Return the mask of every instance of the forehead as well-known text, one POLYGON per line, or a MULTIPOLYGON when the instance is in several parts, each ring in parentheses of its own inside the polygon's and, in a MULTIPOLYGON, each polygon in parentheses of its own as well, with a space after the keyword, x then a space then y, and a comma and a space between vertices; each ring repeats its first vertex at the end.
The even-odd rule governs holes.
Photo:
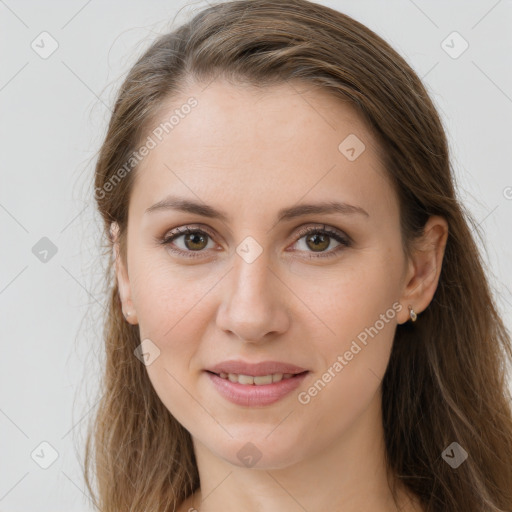
POLYGON ((172 130, 176 143, 182 132, 186 131, 187 146, 204 147, 206 140, 211 148, 232 145, 243 145, 246 151, 253 145, 270 144, 275 151, 277 142, 296 141, 324 138, 328 130, 335 133, 326 143, 332 142, 343 135, 343 131, 348 129, 358 134, 360 138, 373 145, 368 129, 363 120, 350 101, 327 91, 325 88, 301 82, 287 82, 282 84, 262 87, 245 84, 233 84, 223 79, 218 79, 209 84, 192 83, 185 95, 170 98, 163 102, 159 116, 154 124, 163 126, 171 117, 182 109, 188 112, 174 117, 174 125, 167 130, 164 139, 172 130), (194 98, 197 105, 192 108, 185 108, 190 98, 194 98))
POLYGON ((136 171, 138 175, 132 196, 134 208, 145 208, 162 199, 166 194, 179 195, 224 205, 223 210, 230 204, 239 211, 245 208, 257 209, 287 206, 303 198, 308 200, 325 199, 328 192, 332 199, 364 202, 372 210, 372 200, 385 199, 391 192, 377 154, 376 143, 360 115, 352 105, 318 87, 298 82, 258 88, 247 85, 235 85, 222 79, 208 84, 193 83, 182 96, 170 98, 163 104, 158 117, 148 134, 156 145, 142 161, 136 171))

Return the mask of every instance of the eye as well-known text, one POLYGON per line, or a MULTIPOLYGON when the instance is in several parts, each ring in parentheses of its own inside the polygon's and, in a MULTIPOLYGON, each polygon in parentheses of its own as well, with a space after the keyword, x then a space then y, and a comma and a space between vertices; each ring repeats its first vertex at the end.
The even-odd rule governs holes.
MULTIPOLYGON (((340 231, 328 227, 324 225, 321 227, 308 227, 302 230, 297 234, 298 238, 294 245, 302 245, 303 249, 298 252, 311 252, 317 254, 310 254, 307 258, 331 257, 336 255, 339 251, 351 246, 351 239, 340 231), (332 244, 332 238, 339 244, 333 249, 326 251, 332 244), (305 243, 300 244, 303 238, 305 243)), ((158 241, 163 245, 167 246, 171 251, 181 256, 193 258, 200 257, 204 249, 212 249, 212 246, 208 246, 209 242, 213 244, 213 235, 205 229, 191 226, 186 226, 176 229, 158 241), (176 242, 180 239, 180 243, 176 242)))
POLYGON ((335 255, 346 247, 351 247, 351 241, 348 236, 343 235, 341 231, 329 228, 325 225, 322 227, 309 227, 302 230, 298 233, 299 238, 296 243, 305 248, 305 252, 308 252, 308 249, 312 249, 312 252, 318 254, 311 254, 305 257, 311 258, 326 257, 331 257, 335 255), (330 247, 332 239, 338 242, 338 245, 332 250, 326 251, 326 249, 330 247), (302 240, 304 238, 304 244, 299 244, 302 240))
POLYGON ((208 242, 211 242, 212 235, 203 229, 195 228, 188 226, 182 228, 178 228, 165 237, 161 242, 162 244, 167 246, 173 252, 186 257, 197 257, 201 255, 193 253, 199 253, 204 249, 213 247, 208 247, 208 242), (173 242, 182 238, 181 244, 177 244, 178 248, 174 247, 173 242))

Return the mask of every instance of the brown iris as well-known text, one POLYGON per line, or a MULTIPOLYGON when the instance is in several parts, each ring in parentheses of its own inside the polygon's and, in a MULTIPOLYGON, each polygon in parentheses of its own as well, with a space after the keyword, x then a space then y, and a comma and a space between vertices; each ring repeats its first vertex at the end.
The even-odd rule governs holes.
POLYGON ((185 244, 188 250, 200 250, 206 248, 208 235, 195 232, 197 233, 188 233, 184 235, 185 244))
POLYGON ((321 251, 329 247, 330 239, 331 237, 325 234, 314 233, 306 236, 306 242, 311 249, 315 250, 319 250, 321 251), (309 242, 312 242, 312 246, 309 245, 309 242))

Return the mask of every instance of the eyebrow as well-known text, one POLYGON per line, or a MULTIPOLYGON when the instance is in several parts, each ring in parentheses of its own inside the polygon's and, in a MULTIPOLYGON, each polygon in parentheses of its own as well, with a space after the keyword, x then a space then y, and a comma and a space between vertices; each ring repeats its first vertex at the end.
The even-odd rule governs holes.
MULTIPOLYGON (((290 220, 308 214, 318 214, 339 213, 349 215, 358 214, 369 217, 368 212, 361 207, 342 202, 330 201, 329 202, 301 204, 279 210, 277 216, 277 221, 290 220)), ((229 218, 228 214, 211 206, 188 199, 173 196, 169 196, 146 209, 145 214, 165 210, 175 210, 220 220, 224 222, 228 222, 229 218)))

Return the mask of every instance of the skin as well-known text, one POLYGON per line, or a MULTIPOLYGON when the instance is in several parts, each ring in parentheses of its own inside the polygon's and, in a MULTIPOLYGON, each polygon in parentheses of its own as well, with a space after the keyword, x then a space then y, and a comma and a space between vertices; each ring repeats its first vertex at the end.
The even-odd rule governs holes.
MULTIPOLYGON (((331 510, 384 512, 396 510, 388 484, 381 417, 381 381, 387 366, 396 326, 409 320, 408 304, 420 315, 432 300, 439 278, 448 229, 445 219, 431 216, 417 250, 408 261, 402 249, 397 198, 380 162, 369 130, 352 106, 315 87, 289 83, 264 89, 235 85, 220 79, 208 85, 193 83, 186 96, 169 100, 162 109, 162 120, 193 95, 199 103, 141 163, 129 206, 127 262, 121 259, 115 242, 117 276, 123 308, 130 323, 139 326, 141 340, 149 338, 161 353, 147 368, 149 378, 163 404, 192 435, 202 488, 182 504, 179 511, 305 511, 331 510), (311 371, 298 389, 272 405, 256 407, 235 406, 217 393, 203 369, 230 358, 251 361, 274 360, 296 364, 311 371), (366 327, 372 326, 390 307, 394 315, 353 359, 307 404, 299 403, 297 395, 318 380, 366 327), (309 215, 276 223, 277 210, 291 205, 339 200, 364 208, 368 215, 334 213, 309 215), (169 194, 199 201, 226 212, 227 222, 169 209, 146 214, 146 209, 169 194), (208 228, 213 235, 199 241, 199 252, 182 237, 173 241, 174 246, 199 257, 178 256, 157 241, 176 228, 189 225, 208 228), (319 251, 298 229, 309 226, 322 228, 324 224, 352 238, 349 248, 329 237, 319 251), (349 134, 355 134, 367 148, 352 162, 337 147, 349 134), (249 264, 235 250, 248 235, 262 247, 262 254, 249 264), (249 441, 263 454, 255 466, 247 468, 236 454, 249 441), (333 257, 314 256, 331 251, 333 257)), ((421 510, 419 506, 399 488, 400 510, 421 510)))

